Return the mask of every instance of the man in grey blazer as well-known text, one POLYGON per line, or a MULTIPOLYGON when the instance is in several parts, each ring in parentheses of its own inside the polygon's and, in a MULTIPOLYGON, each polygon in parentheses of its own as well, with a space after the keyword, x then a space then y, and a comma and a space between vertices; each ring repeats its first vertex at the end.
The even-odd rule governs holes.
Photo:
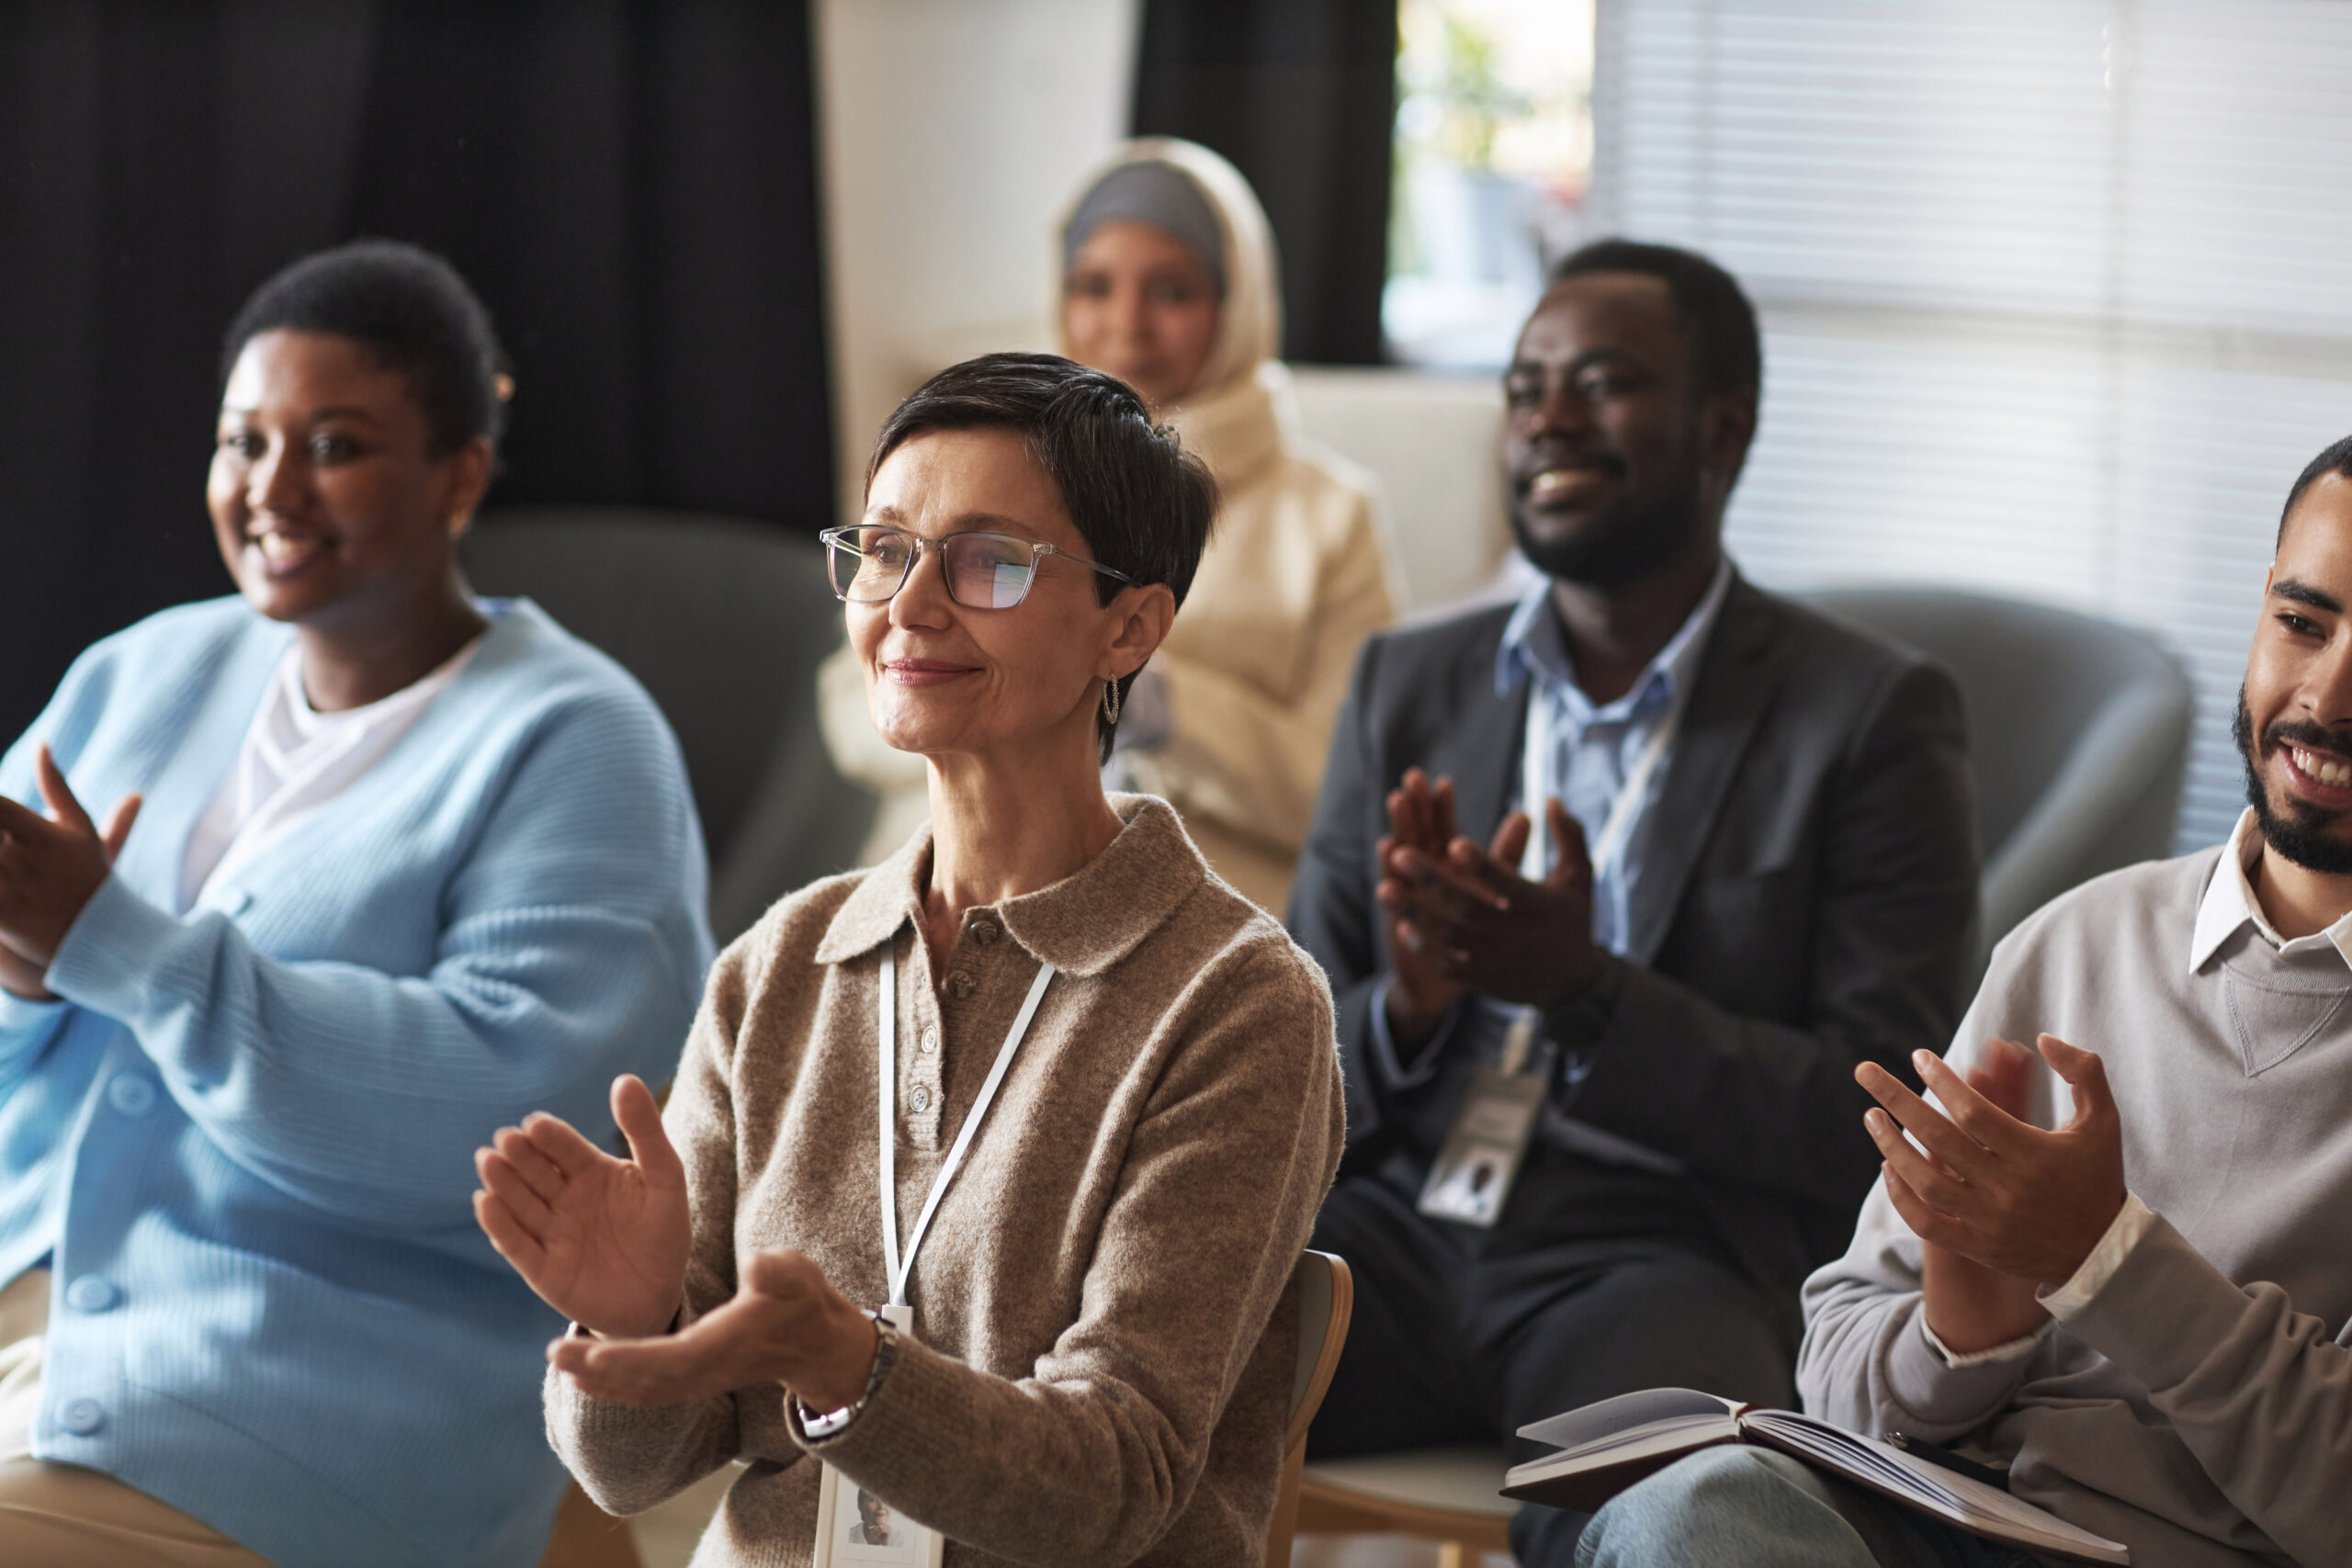
MULTIPOLYGON (((1316 1235, 1353 1267, 1357 1295, 1350 1342, 1311 1439, 1317 1457, 1507 1438, 1521 1424, 1627 1390, 1679 1383, 1751 1401, 1789 1402, 1804 1274, 1841 1249, 1878 1166, 1853 1069, 1867 1059, 1910 1077, 1909 1054, 1950 1040, 1972 951, 1978 874, 1957 688, 1924 658, 1761 592, 1741 580, 1721 550, 1722 515, 1757 424, 1761 358, 1753 310, 1732 277, 1692 253, 1609 240, 1567 258, 1526 326, 1507 375, 1506 459, 1515 537, 1544 580, 1520 602, 1374 637, 1363 650, 1339 726, 1288 922, 1331 978, 1347 1080, 1350 1150, 1316 1235)), ((1513 1527, 1522 1562, 1569 1562, 1576 1521, 1532 1507, 1513 1527)))

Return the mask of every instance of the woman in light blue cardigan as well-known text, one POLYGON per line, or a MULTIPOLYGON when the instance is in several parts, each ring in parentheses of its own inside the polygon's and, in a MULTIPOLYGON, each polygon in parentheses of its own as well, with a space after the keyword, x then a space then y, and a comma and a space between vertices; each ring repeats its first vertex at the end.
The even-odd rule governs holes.
POLYGON ((0 1562, 526 1565, 537 1561, 565 1478, 541 1431, 541 1347, 562 1326, 492 1251, 471 1219, 472 1151, 499 1124, 541 1106, 610 1133, 601 1089, 621 1072, 668 1077, 709 961, 703 848, 675 739, 635 682, 526 601, 475 601, 453 552, 492 470, 500 400, 488 317, 447 265, 411 248, 371 243, 312 257, 263 288, 234 326, 209 499, 224 557, 243 595, 162 613, 84 653, 30 733, 0 759, 0 1562), (126 803, 102 835, 77 803, 126 803))

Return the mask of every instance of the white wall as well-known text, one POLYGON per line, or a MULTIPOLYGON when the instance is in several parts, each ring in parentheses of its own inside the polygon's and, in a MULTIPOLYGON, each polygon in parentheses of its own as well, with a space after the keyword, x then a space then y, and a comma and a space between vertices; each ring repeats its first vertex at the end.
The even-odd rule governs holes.
POLYGON ((1127 132, 1140 0, 818 0, 814 18, 840 497, 845 518, 859 509, 865 457, 879 422, 925 375, 960 357, 995 348, 1041 347, 1052 303, 1054 223, 1080 177, 1127 132))

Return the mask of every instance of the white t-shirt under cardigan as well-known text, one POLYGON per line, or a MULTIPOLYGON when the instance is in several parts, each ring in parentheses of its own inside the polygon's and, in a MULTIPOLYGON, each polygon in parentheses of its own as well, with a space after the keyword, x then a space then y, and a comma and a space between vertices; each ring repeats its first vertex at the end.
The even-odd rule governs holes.
POLYGON ((340 712, 320 713, 312 707, 303 688, 300 646, 290 647, 273 678, 231 770, 198 822, 188 840, 179 887, 178 913, 192 909, 213 876, 236 868, 309 817, 373 767, 413 725, 435 698, 457 678, 481 643, 479 635, 444 662, 407 686, 368 705, 340 712))

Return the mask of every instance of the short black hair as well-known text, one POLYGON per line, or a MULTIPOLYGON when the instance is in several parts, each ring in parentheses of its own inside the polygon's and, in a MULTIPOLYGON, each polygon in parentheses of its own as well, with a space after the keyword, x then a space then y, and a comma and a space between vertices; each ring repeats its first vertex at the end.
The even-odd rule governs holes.
POLYGON ((1732 275, 1703 254, 1669 245, 1609 238, 1584 245, 1556 265, 1549 280, 1553 286, 1579 276, 1607 272, 1633 273, 1663 280, 1691 344, 1701 391, 1707 394, 1736 393, 1760 394, 1762 358, 1759 329, 1753 305, 1732 275))
POLYGON ((2331 473, 2352 479, 2352 436, 2346 436, 2330 445, 2307 465, 2293 483, 2281 511, 2274 548, 2282 541, 2287 519, 2304 494, 2318 479, 2331 473))
POLYGON ((497 387, 504 358, 488 310, 455 268, 439 256, 412 244, 384 240, 361 240, 303 257, 263 283, 238 311, 224 339, 220 373, 223 385, 249 340, 266 332, 279 331, 335 334, 361 344, 379 366, 404 375, 425 418, 433 453, 442 457, 483 435, 496 443, 503 431, 505 406, 497 387))
MULTIPOLYGON (((866 468, 866 489, 888 456, 911 438, 935 432, 1001 427, 1018 432, 1058 489, 1064 505, 1096 561, 1138 583, 1169 585, 1180 608, 1188 594, 1218 506, 1215 482, 1202 459, 1182 449, 1173 429, 1155 426, 1140 396, 1118 378, 1057 355, 1000 352, 960 363, 932 377, 899 405, 880 428, 866 468)), ((1116 728, 1096 714, 1102 757, 1107 761, 1116 728)), ((1096 573, 1099 602, 1108 604, 1122 584, 1096 573)), ((1123 703, 1141 666, 1119 683, 1123 703)))

